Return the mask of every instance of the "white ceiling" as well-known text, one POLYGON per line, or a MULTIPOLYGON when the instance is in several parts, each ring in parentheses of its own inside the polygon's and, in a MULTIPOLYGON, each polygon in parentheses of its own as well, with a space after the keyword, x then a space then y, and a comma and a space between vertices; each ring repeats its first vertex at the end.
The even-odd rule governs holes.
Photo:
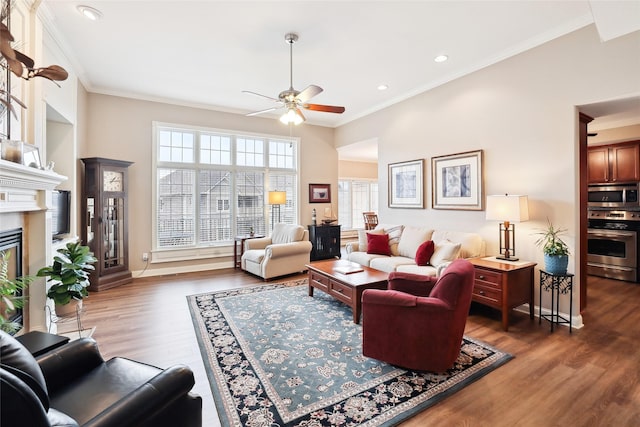
POLYGON ((283 36, 288 32, 297 32, 300 38, 293 48, 293 87, 300 91, 311 83, 321 86, 325 91, 312 99, 313 103, 346 106, 345 114, 303 111, 309 123, 335 127, 595 22, 603 40, 619 36, 621 26, 626 33, 640 28, 633 12, 640 9, 640 1, 387 1, 171 1, 43 0, 41 6, 46 26, 70 60, 83 85, 91 92, 162 101, 231 112, 246 113, 271 107, 272 101, 240 92, 248 90, 274 97, 289 87, 289 50, 283 36), (99 9, 103 17, 95 23, 86 19, 75 9, 80 3, 99 9), (432 58, 440 54, 449 55, 448 62, 435 63, 432 58), (381 83, 390 86, 385 92, 376 89, 381 83))

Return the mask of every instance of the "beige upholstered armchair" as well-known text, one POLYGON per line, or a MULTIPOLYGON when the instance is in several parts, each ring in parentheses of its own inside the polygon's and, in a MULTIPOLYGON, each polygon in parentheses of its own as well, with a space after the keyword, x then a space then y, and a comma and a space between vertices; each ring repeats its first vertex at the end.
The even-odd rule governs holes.
POLYGON ((275 277, 305 271, 305 265, 309 263, 312 245, 309 239, 308 230, 299 225, 291 225, 279 223, 275 225, 271 237, 245 240, 245 249, 241 261, 241 269, 261 277, 266 280, 275 277))

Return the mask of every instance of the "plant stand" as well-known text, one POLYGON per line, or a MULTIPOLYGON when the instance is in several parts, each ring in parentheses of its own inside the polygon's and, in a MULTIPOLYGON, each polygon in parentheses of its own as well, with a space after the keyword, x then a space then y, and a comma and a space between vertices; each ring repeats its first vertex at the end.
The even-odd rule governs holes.
POLYGON ((540 269, 539 302, 539 325, 543 318, 551 322, 550 331, 553 332, 554 325, 565 324, 569 324, 569 332, 572 333, 572 308, 573 304, 572 291, 574 274, 553 274, 540 269), (570 296, 569 315, 568 319, 559 314, 559 306, 560 294, 567 294, 568 292, 570 296), (550 314, 542 314, 542 290, 551 291, 551 309, 550 314))
POLYGON ((91 337, 96 327, 86 329, 83 327, 82 320, 82 316, 84 315, 85 311, 83 304, 77 304, 75 312, 68 315, 57 315, 49 306, 45 306, 45 314, 49 319, 49 331, 51 334, 51 327, 53 324, 57 325, 57 329, 56 333, 59 335, 67 336, 73 339, 87 337, 91 337))

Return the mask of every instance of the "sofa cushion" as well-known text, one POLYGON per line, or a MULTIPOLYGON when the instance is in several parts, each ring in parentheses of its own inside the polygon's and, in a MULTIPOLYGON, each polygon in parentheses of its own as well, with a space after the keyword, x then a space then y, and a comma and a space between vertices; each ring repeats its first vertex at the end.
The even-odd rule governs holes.
POLYGON ((244 252, 243 257, 245 261, 248 261, 253 262, 258 264, 262 263, 263 260, 265 256, 265 250, 260 249, 256 249, 254 250, 248 250, 244 252))
POLYGON ((274 244, 297 242, 302 240, 304 235, 304 228, 299 225, 292 225, 279 223, 274 226, 271 238, 274 244))
POLYGON ((458 258, 460 253, 461 243, 454 243, 448 240, 445 240, 435 243, 435 249, 430 261, 431 266, 437 266, 445 262, 452 261, 458 258))
POLYGON ((367 234, 367 254, 391 255, 389 244, 389 238, 388 234, 373 234, 369 233, 371 234, 367 234))
POLYGON ((424 242, 420 245, 415 253, 415 263, 419 266, 424 266, 428 265, 433 254, 435 250, 435 246, 433 240, 429 240, 424 242))
POLYGON ((367 234, 385 234, 383 229, 377 229, 375 230, 368 230, 370 231, 362 230, 358 230, 358 250, 363 252, 367 252, 368 245, 367 242, 367 234))
POLYGON ((411 258, 415 257, 419 246, 424 242, 431 239, 431 237, 433 230, 426 228, 421 228, 409 226, 405 226, 403 230, 398 246, 398 255, 411 258))
POLYGON ((432 239, 436 244, 443 240, 448 240, 455 243, 461 243, 461 251, 458 257, 465 258, 469 258, 483 256, 484 254, 484 243, 480 235, 476 233, 442 230, 435 230, 432 235, 432 239))
POLYGON ((369 266, 372 268, 386 272, 390 272, 394 271, 402 265, 415 265, 414 259, 403 257, 395 256, 393 257, 383 257, 372 259, 369 266))
POLYGON ((413 264, 406 264, 397 266, 396 271, 423 275, 428 276, 438 276, 438 269, 435 267, 430 265, 424 266, 420 266, 413 264))
POLYGON ((368 254, 365 252, 356 251, 358 252, 353 252, 348 255, 348 260, 359 264, 365 266, 369 267, 372 259, 379 258, 385 258, 388 256, 372 254, 368 254))

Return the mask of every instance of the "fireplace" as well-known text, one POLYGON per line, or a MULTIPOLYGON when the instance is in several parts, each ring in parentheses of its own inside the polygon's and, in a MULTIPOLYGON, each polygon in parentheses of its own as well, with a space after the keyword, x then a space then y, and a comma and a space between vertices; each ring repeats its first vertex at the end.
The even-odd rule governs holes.
MULTIPOLYGON (((21 264, 13 266, 15 276, 34 276, 40 268, 50 263, 53 258, 51 237, 52 225, 52 191, 68 178, 54 172, 37 169, 0 159, 0 236, 3 236, 2 244, 7 246, 8 250, 17 252, 10 257, 13 261, 19 260, 21 264), (10 238, 11 243, 5 243, 5 236, 15 234, 20 228, 21 236, 16 243, 10 238)), ((44 278, 39 278, 29 285, 25 292, 28 297, 23 313, 14 315, 20 316, 25 331, 37 330, 48 331, 48 325, 44 308, 48 303, 46 296, 46 284, 44 278)))
MULTIPOLYGON (((5 253, 5 258, 8 264, 7 275, 8 280, 12 280, 23 275, 22 260, 23 262, 22 243, 22 228, 12 229, 0 232, 0 253, 5 253)), ((7 321, 23 324, 23 310, 20 308, 7 313, 7 321)), ((22 296, 22 291, 18 291, 17 296, 22 296)), ((4 306, 2 314, 4 316, 4 306)))

